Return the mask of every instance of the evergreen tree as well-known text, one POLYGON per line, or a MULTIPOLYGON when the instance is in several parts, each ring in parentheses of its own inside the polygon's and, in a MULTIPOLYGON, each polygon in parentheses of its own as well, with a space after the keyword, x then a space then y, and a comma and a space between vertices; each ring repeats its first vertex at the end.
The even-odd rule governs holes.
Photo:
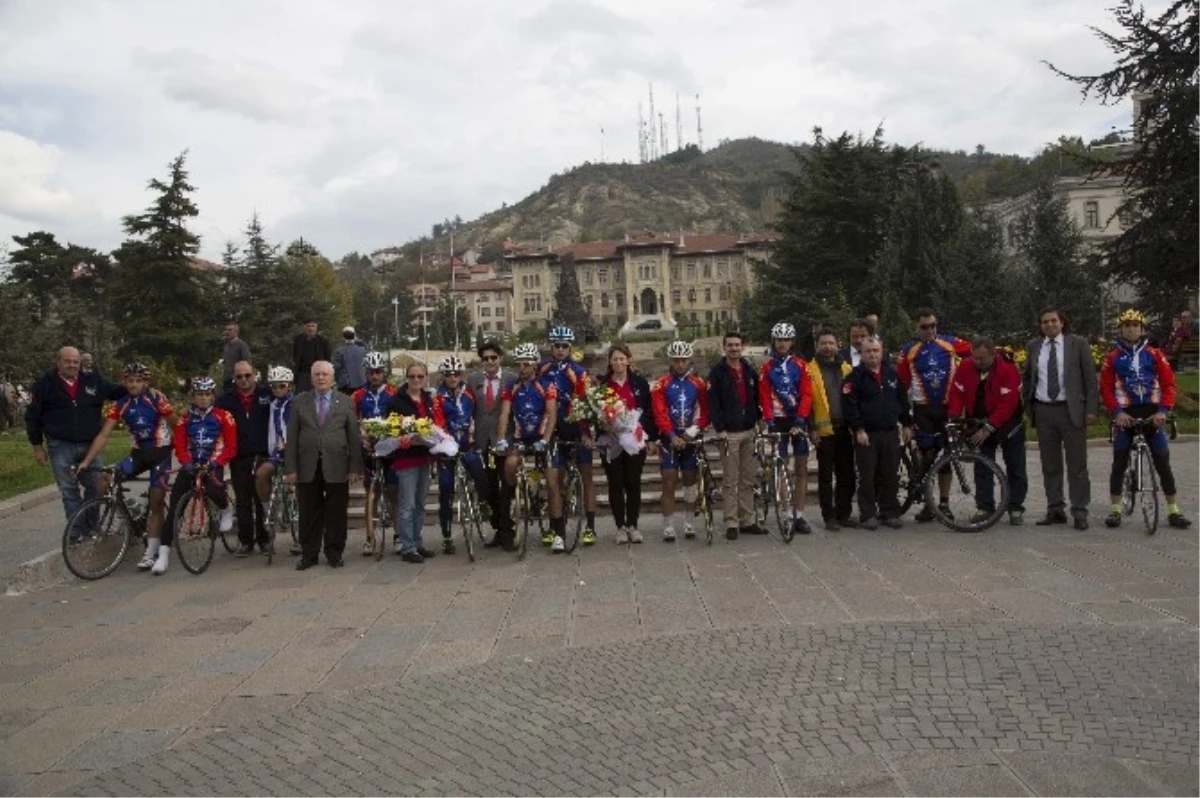
POLYGON ((1130 0, 1121 0, 1113 10, 1120 33, 1092 29, 1118 59, 1112 69, 1097 75, 1075 76, 1048 64, 1056 73, 1079 85, 1085 97, 1093 96, 1110 105, 1132 95, 1139 106, 1134 129, 1135 147, 1129 156, 1107 164, 1094 164, 1098 171, 1122 176, 1128 194, 1119 211, 1123 229, 1118 237, 1104 246, 1108 273, 1115 281, 1133 284, 1149 309, 1166 318, 1197 290, 1200 255, 1197 220, 1200 216, 1200 143, 1196 124, 1200 111, 1200 20, 1200 0, 1175 0, 1158 17, 1147 19, 1144 8, 1130 0))
MULTIPOLYGON (((456 311, 452 298, 444 293, 438 300, 430 319, 427 331, 428 337, 427 346, 432 349, 440 349, 455 350, 470 346, 472 340, 470 314, 466 308, 458 307, 456 311), (457 336, 455 322, 457 319, 457 336)), ((418 346, 425 345, 421 341, 418 346)))
POLYGON ((170 163, 167 182, 152 178, 147 187, 158 195, 144 212, 124 217, 123 226, 128 238, 114 254, 118 264, 113 274, 112 299, 113 318, 124 337, 119 351, 122 356, 141 355, 160 360, 170 357, 184 370, 200 370, 216 357, 217 339, 214 316, 215 278, 210 272, 195 265, 192 260, 198 251, 200 239, 187 228, 188 221, 198 215, 198 210, 190 195, 196 190, 188 181, 185 150, 170 163), (170 323, 163 323, 162 313, 171 313, 170 323))
POLYGON ((59 243, 53 233, 40 231, 21 236, 12 236, 19 248, 9 254, 10 280, 21 288, 32 301, 37 318, 45 324, 49 321, 53 307, 65 298, 72 273, 73 267, 68 256, 68 248, 59 243))
POLYGON ((555 292, 555 309, 558 323, 564 324, 574 331, 579 343, 596 340, 596 332, 590 316, 583 302, 575 266, 574 254, 567 253, 559 258, 560 280, 555 292))
POLYGON ((1002 340, 1023 343, 1029 329, 1029 321, 1023 314, 1022 297, 1024 277, 1005 260, 1001 227, 996 217, 981 210, 975 210, 965 216, 950 259, 947 279, 952 287, 938 311, 948 331, 970 336, 986 334, 1002 340))

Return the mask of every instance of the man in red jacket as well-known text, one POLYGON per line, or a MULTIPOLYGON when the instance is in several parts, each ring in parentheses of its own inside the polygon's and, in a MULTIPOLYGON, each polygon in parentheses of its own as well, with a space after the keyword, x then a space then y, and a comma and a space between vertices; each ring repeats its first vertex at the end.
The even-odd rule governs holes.
MULTIPOLYGON (((1010 525, 1023 524, 1024 501, 1028 488, 1020 372, 1006 353, 997 354, 993 340, 985 336, 978 336, 972 344, 972 358, 961 361, 952 378, 948 401, 949 418, 965 417, 979 422, 980 426, 968 440, 988 457, 995 459, 997 448, 1001 449, 1010 489, 1008 509, 1010 525)), ((995 508, 993 477, 990 471, 977 469, 975 474, 977 516, 989 517, 995 508)))

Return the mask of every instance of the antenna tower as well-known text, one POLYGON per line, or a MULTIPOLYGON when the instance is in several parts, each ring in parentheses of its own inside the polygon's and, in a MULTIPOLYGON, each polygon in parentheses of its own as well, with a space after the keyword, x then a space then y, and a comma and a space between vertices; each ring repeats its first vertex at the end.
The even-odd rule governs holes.
POLYGON ((669 147, 669 136, 668 129, 664 123, 662 111, 659 114, 659 123, 660 145, 661 152, 665 155, 668 151, 669 147))
POLYGON ((682 125, 679 99, 679 95, 677 91, 676 96, 676 117, 675 121, 676 133, 676 149, 680 151, 683 147, 682 140, 682 125))
POLYGON ((649 148, 650 160, 657 160, 658 156, 657 149, 658 142, 657 137, 657 132, 655 128, 655 122, 656 118, 654 104, 653 86, 651 82, 649 85, 649 148))
POLYGON ((639 163, 646 163, 648 159, 647 143, 646 136, 646 126, 642 104, 639 100, 638 107, 638 127, 637 131, 638 139, 639 163))
POLYGON ((698 146, 701 152, 703 151, 703 137, 701 119, 700 95, 698 93, 695 95, 696 105, 696 111, 697 133, 698 146))

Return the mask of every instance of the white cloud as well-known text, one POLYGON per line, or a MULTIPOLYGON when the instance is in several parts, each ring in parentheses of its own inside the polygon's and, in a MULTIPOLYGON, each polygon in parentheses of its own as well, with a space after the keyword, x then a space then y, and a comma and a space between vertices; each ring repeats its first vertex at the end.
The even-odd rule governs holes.
POLYGON ((599 156, 601 126, 609 160, 636 160, 636 108, 653 81, 657 105, 675 141, 675 94, 681 94, 684 140, 696 140, 693 94, 701 93, 706 144, 750 134, 783 141, 808 140, 811 127, 869 132, 882 121, 891 140, 968 150, 982 142, 994 151, 1030 153, 1062 133, 1099 136, 1127 118, 1128 108, 1081 104, 1076 89, 1041 64, 1043 58, 1077 71, 1103 68, 1111 58, 1086 26, 1107 24, 1108 13, 1089 0, 1013 0, 999 12, 994 3, 917 0, 900 7, 883 0, 863 0, 849 7, 773 0, 657 0, 551 0, 537 4, 481 3, 470 0, 363 1, 332 6, 320 0, 263 0, 249 4, 79 0, 68 7, 36 0, 0 2, 0 131, 0 237, 50 225, 62 238, 107 249, 121 242, 120 217, 147 205, 146 180, 164 175, 168 160, 186 147, 202 216, 195 225, 211 258, 256 209, 275 238, 303 235, 334 256, 404 241, 446 217, 472 218, 541 187, 551 174, 599 156))

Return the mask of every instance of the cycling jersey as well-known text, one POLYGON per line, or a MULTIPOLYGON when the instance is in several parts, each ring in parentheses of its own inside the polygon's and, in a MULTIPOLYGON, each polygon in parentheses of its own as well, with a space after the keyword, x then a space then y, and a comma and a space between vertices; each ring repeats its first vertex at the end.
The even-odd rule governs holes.
POLYGON ((654 382, 651 388, 651 403, 655 424, 665 440, 680 435, 689 427, 694 425, 704 430, 709 424, 707 396, 707 387, 703 379, 690 371, 682 376, 670 372, 654 382))
POLYGON ((913 339, 902 348, 897 370, 900 379, 907 388, 911 404, 944 404, 948 401, 949 389, 960 357, 968 357, 971 353, 970 343, 951 335, 940 335, 929 341, 913 339))
POLYGON ((557 413, 559 424, 565 422, 570 410, 572 397, 584 395, 587 381, 587 371, 578 363, 568 358, 560 361, 552 359, 541 364, 538 368, 537 373, 540 380, 553 386, 558 402, 557 413))
POLYGON ((502 390, 502 401, 510 402, 510 412, 518 440, 527 441, 544 434, 547 422, 546 411, 548 402, 557 399, 557 391, 554 385, 538 379, 534 379, 507 386, 502 390))
POLYGON ((175 455, 181 466, 209 464, 218 467, 226 465, 237 455, 237 435, 235 421, 227 411, 214 407, 202 409, 191 405, 188 411, 177 423, 174 434, 175 455))
POLYGON ((358 419, 380 418, 386 416, 388 403, 397 390, 395 386, 385 383, 377 389, 365 386, 356 390, 351 397, 354 410, 358 419))
POLYGON ((1100 394, 1111 417, 1115 417, 1124 411, 1140 407, 1156 406, 1159 412, 1170 412, 1174 406, 1176 390, 1174 373, 1161 350, 1151 346, 1144 337, 1133 345, 1121 340, 1107 354, 1100 375, 1100 394))
POLYGON ((157 392, 153 397, 148 391, 136 396, 128 395, 114 403, 107 414, 107 419, 113 421, 123 421, 130 433, 135 448, 154 448, 171 445, 172 433, 169 420, 175 412, 163 394, 157 392))
POLYGON ((762 419, 768 422, 777 421, 784 422, 797 421, 806 422, 811 413, 812 403, 812 382, 804 360, 794 354, 783 355, 773 352, 761 365, 758 397, 762 419))
POLYGON ((436 391, 434 397, 435 404, 440 411, 445 422, 445 428, 454 438, 462 449, 469 445, 476 403, 475 397, 472 391, 464 385, 460 385, 456 393, 452 393, 443 383, 436 391))
POLYGON ((268 451, 273 459, 277 459, 284 447, 288 422, 291 412, 291 404, 295 394, 289 393, 286 397, 274 398, 271 403, 268 430, 268 451))

